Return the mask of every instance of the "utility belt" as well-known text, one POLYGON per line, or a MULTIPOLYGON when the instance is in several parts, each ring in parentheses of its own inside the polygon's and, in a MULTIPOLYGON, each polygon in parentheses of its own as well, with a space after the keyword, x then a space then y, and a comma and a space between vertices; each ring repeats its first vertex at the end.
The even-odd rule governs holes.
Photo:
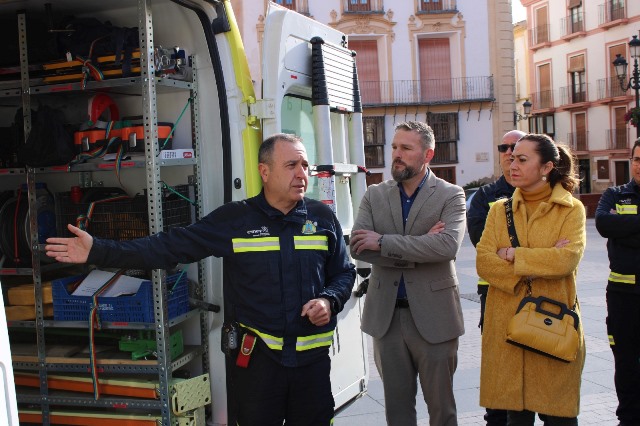
MULTIPOLYGON (((234 322, 224 322, 222 329, 221 350, 231 359, 236 359, 236 365, 243 368, 247 367, 249 363, 251 355, 255 348, 258 338, 271 350, 282 351, 284 344, 284 338, 270 335, 248 326, 234 321, 234 322)), ((305 336, 298 336, 296 340, 296 352, 300 352, 322 347, 327 347, 332 344, 334 331, 332 330, 327 332, 305 336)))

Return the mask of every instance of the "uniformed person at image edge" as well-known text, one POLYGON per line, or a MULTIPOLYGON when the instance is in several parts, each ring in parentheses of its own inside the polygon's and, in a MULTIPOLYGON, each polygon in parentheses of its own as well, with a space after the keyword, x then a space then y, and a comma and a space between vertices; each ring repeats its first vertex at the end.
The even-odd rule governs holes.
POLYGON ((328 426, 333 422, 334 402, 331 390, 329 350, 337 320, 336 316, 350 297, 355 277, 355 266, 350 263, 340 224, 330 208, 320 202, 304 197, 308 182, 308 163, 306 151, 299 138, 292 135, 277 134, 264 141, 259 150, 259 168, 264 190, 255 197, 221 206, 194 224, 131 241, 120 242, 95 238, 72 225, 67 226, 75 238, 49 238, 46 247, 47 255, 61 262, 83 263, 122 268, 168 269, 179 263, 191 263, 209 256, 223 257, 227 307, 231 306, 232 314, 244 329, 258 336, 247 368, 237 367, 235 359, 230 360, 233 401, 239 426, 255 426, 288 424, 328 426))
POLYGON ((607 310, 607 328, 610 346, 614 355, 615 369, 614 380, 619 403, 616 413, 619 420, 619 426, 640 426, 640 246, 640 218, 638 210, 640 203, 640 139, 636 139, 631 152, 632 181, 624 185, 608 188, 602 195, 597 207, 595 220, 597 231, 607 240, 607 247, 610 266, 610 273, 606 290, 607 310))

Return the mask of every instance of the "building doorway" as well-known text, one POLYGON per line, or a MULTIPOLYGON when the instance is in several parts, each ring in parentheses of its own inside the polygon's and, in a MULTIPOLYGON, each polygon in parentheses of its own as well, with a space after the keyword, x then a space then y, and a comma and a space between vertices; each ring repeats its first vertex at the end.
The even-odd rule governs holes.
POLYGON ((579 159, 578 162, 579 176, 581 180, 580 183, 579 192, 582 194, 591 193, 591 180, 590 163, 590 159, 579 159))
POLYGON ((616 186, 624 184, 629 182, 630 178, 629 171, 629 161, 615 161, 615 184, 616 186))

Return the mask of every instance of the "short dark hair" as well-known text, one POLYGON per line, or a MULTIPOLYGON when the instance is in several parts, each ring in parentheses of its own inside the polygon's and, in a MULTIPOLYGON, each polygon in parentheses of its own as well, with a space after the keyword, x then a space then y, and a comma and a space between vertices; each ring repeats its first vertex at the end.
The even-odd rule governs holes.
POLYGON ((631 157, 633 157, 633 155, 635 148, 640 146, 640 138, 637 138, 631 150, 631 157))
POLYGON ((550 186, 554 187, 556 183, 560 183, 567 191, 572 192, 579 184, 580 180, 577 176, 577 168, 575 159, 569 147, 563 144, 556 143, 552 138, 545 134, 527 134, 518 140, 521 141, 530 141, 536 144, 535 150, 541 158, 541 164, 551 161, 554 167, 549 174, 548 179, 550 186))
POLYGON ((271 164, 274 147, 275 143, 280 140, 285 142, 296 143, 300 143, 302 142, 301 138, 293 134, 278 133, 273 135, 272 135, 263 141, 259 148, 258 155, 258 162, 265 164, 271 164))
POLYGON ((415 131, 420 135, 420 139, 423 147, 425 151, 429 149, 435 149, 435 140, 434 133, 431 127, 426 123, 418 121, 406 121, 396 125, 395 130, 396 132, 400 130, 407 131, 415 131))

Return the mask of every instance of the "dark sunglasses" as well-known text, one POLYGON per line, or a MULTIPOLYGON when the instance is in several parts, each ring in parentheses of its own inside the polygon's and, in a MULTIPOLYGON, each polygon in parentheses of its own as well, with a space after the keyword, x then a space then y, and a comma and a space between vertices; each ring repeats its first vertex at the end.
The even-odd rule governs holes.
POLYGON ((514 147, 515 149, 516 144, 501 144, 497 146, 499 152, 502 153, 506 153, 510 148, 513 153, 514 147))

